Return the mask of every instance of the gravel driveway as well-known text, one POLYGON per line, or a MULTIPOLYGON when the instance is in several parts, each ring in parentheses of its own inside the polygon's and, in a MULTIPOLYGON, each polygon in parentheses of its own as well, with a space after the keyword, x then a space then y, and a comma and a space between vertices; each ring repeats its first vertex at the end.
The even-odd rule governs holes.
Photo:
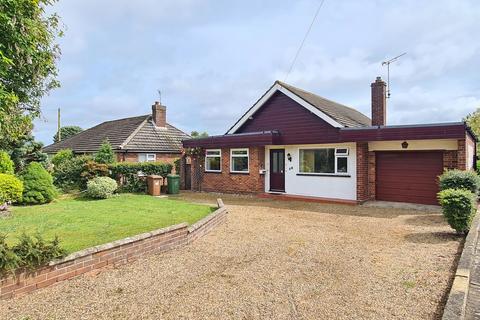
MULTIPOLYGON (((224 199, 230 212, 227 222, 194 243, 181 249, 145 258, 130 265, 82 276, 13 300, 0 301, 0 318, 5 319, 356 319, 362 318, 375 319, 434 319, 440 316, 462 241, 443 222, 440 213, 293 202, 262 201, 246 198, 224 199)), ((206 196, 192 195, 191 199, 204 200, 206 196)))

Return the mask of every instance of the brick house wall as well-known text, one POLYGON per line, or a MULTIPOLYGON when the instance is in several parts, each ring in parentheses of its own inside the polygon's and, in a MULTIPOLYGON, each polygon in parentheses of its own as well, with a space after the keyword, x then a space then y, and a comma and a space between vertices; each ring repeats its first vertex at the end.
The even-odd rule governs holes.
POLYGON ((205 159, 203 155, 192 158, 192 190, 198 191, 234 193, 260 193, 264 192, 264 176, 259 171, 264 168, 265 151, 263 147, 249 147, 249 173, 230 173, 230 148, 221 148, 222 160, 221 166, 222 171, 218 173, 210 172, 205 172, 205 159))
MULTIPOLYGON (((174 161, 182 157, 182 155, 180 154, 171 154, 159 153, 155 153, 156 155, 156 160, 157 162, 174 163, 174 161)), ((117 161, 122 162, 138 162, 138 153, 134 152, 128 152, 126 153, 117 153, 117 161)))
POLYGON ((357 177, 357 201, 366 201, 369 195, 368 190, 368 170, 369 166, 368 147, 368 142, 361 142, 357 144, 357 177))

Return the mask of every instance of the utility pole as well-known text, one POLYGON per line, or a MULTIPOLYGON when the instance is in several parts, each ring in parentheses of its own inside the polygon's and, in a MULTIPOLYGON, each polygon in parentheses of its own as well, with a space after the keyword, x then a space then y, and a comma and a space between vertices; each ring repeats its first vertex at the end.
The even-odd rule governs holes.
POLYGON ((59 107, 58 109, 58 113, 57 126, 57 130, 58 142, 62 141, 61 140, 61 112, 59 107))

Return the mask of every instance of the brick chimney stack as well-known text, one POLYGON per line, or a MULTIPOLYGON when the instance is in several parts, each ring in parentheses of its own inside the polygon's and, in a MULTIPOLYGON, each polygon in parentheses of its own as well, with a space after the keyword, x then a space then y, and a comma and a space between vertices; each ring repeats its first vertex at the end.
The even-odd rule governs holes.
POLYGON ((375 81, 371 85, 371 102, 372 104, 371 109, 371 113, 372 126, 386 126, 386 83, 380 78, 382 77, 377 77, 375 81))
POLYGON ((161 105, 161 103, 157 101, 155 101, 155 103, 152 107, 152 119, 154 123, 157 127, 160 127, 165 128, 166 126, 166 106, 161 105))

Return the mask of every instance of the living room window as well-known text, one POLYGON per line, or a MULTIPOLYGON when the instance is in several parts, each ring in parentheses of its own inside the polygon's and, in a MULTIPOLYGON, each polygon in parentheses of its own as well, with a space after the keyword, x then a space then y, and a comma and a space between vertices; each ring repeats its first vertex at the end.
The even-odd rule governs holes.
POLYGON ((139 153, 138 156, 138 161, 141 162, 155 162, 156 160, 156 154, 143 153, 139 153))
POLYGON ((243 149, 231 149, 230 154, 230 171, 234 173, 248 173, 249 171, 249 151, 248 147, 243 149))
POLYGON ((299 173, 324 174, 348 174, 348 148, 320 148, 316 149, 299 149, 299 173))
POLYGON ((205 161, 205 171, 208 172, 221 172, 221 150, 219 149, 208 149, 206 150, 205 161))

